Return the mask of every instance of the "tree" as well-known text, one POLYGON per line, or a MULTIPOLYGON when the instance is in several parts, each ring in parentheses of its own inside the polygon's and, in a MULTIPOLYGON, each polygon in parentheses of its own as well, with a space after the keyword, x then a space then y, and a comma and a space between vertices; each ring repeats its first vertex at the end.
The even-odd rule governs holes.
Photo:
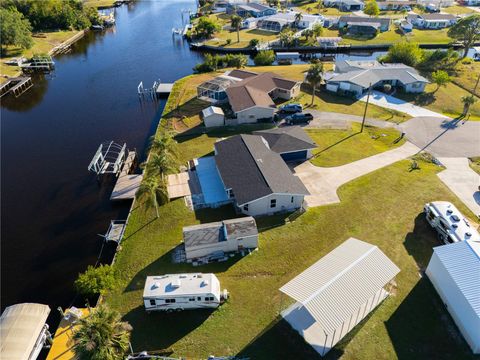
POLYGON ((199 18, 198 22, 195 28, 197 35, 201 37, 210 38, 213 34, 221 29, 220 25, 214 20, 209 18, 209 17, 204 16, 200 18, 199 18))
POLYGON ((159 209, 158 211, 159 204, 162 204, 168 202, 168 194, 165 181, 164 180, 160 180, 158 176, 148 176, 144 178, 138 190, 136 196, 140 199, 142 199, 147 207, 154 207, 156 212, 156 217, 159 218, 159 209))
POLYGON ((168 131, 164 131, 158 137, 152 136, 151 139, 149 149, 156 153, 168 153, 171 157, 176 159, 178 155, 178 143, 175 141, 173 132, 168 131))
POLYGON ((477 102, 477 100, 474 95, 469 95, 467 96, 463 96, 461 99, 464 106, 463 110, 462 115, 465 116, 469 113, 471 105, 472 105, 477 102))
POLYGON ((228 66, 230 66, 234 67, 238 69, 242 68, 246 66, 248 62, 248 59, 246 55, 240 54, 235 54, 237 55, 233 55, 228 62, 228 66))
POLYGON ((251 47, 255 47, 259 44, 259 40, 255 38, 254 38, 250 40, 249 45, 251 47))
POLYGON ((323 32, 323 26, 320 24, 315 24, 312 29, 313 32, 316 37, 322 36, 323 32))
POLYGON ((297 12, 295 15, 294 19, 295 27, 297 27, 298 29, 299 24, 302 20, 303 18, 303 14, 301 12, 297 12))
POLYGON ((286 47, 290 47, 294 45, 296 41, 296 39, 294 36, 294 32, 292 29, 288 28, 284 28, 280 33, 279 38, 282 45, 282 46, 286 47))
POLYGON ((28 20, 24 18, 24 16, 14 8, 7 9, 1 8, 0 11, 0 38, 2 47, 11 45, 18 46, 24 49, 28 49, 34 44, 31 36, 31 26, 28 20))
POLYGON ((129 323, 121 321, 120 314, 104 305, 100 305, 96 308, 91 310, 89 315, 80 319, 78 325, 73 335, 74 344, 73 349, 76 359, 81 360, 124 360, 129 349, 130 334, 133 329, 129 323))
POLYGON ((448 30, 448 36, 462 43, 464 47, 464 52, 462 58, 463 60, 467 55, 470 47, 480 40, 480 14, 475 14, 470 16, 462 18, 448 30))
POLYGON ((433 72, 431 76, 433 81, 437 86, 436 92, 441 86, 446 86, 451 80, 449 75, 446 71, 440 70, 433 72))
POLYGON ((275 60, 275 54, 273 50, 262 50, 264 51, 259 51, 255 57, 254 60, 255 65, 260 66, 267 66, 272 64, 275 60))
POLYGON ((240 16, 236 15, 232 15, 231 20, 231 27, 237 31, 237 42, 240 42, 240 28, 242 23, 242 19, 240 16))
POLYGON ((312 88, 312 97, 311 104, 313 107, 315 97, 315 93, 316 89, 321 83, 323 79, 323 64, 319 62, 312 64, 308 70, 305 79, 307 82, 312 88))
POLYGON ((382 61, 392 63, 402 63, 409 66, 414 66, 418 64, 422 60, 423 56, 423 51, 419 47, 417 43, 410 42, 406 41, 401 41, 394 44, 389 48, 388 52, 385 56, 381 58, 382 61))
POLYGON ((376 0, 369 0, 365 2, 365 6, 363 12, 368 15, 373 16, 378 16, 380 12, 380 10, 376 0))
POLYGON ((114 271, 112 267, 108 265, 101 265, 97 267, 89 266, 85 272, 80 274, 74 284, 77 291, 81 294, 87 297, 99 294, 102 294, 106 291, 112 289, 115 283, 115 278, 114 271))

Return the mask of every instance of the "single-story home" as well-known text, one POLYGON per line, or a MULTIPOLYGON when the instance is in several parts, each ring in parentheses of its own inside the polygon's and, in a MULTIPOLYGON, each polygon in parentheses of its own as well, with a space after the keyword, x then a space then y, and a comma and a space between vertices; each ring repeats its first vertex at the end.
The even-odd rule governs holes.
POLYGON ((301 82, 285 79, 271 72, 262 73, 258 74, 241 70, 233 70, 228 75, 232 77, 244 77, 242 80, 231 85, 226 89, 226 93, 228 100, 236 119, 236 124, 251 123, 255 123, 262 119, 272 119, 276 110, 276 106, 272 99, 278 98, 288 100, 299 95, 301 82))
POLYGON ((284 127, 258 131, 254 131, 253 134, 261 136, 266 140, 270 149, 280 155, 284 161, 304 161, 312 157, 312 150, 316 148, 317 145, 300 126, 287 126, 284 127))
POLYGON ((227 11, 226 9, 227 14, 233 14, 235 13, 240 16, 245 18, 250 17, 258 18, 276 14, 277 10, 276 9, 260 3, 254 2, 250 2, 248 3, 242 3, 240 4, 236 3, 227 5, 227 11))
POLYGON ((387 18, 372 17, 362 16, 342 16, 339 18, 338 27, 340 29, 345 27, 348 33, 357 34, 375 34, 377 31, 382 32, 388 31, 391 23, 391 19, 387 18))
POLYGON ((245 217, 223 221, 190 226, 183 228, 183 240, 187 262, 221 253, 227 253, 236 252, 248 249, 254 249, 258 247, 258 231, 254 217, 245 217))
POLYGON ((284 27, 289 26, 293 27, 294 26, 300 29, 311 29, 317 24, 323 25, 323 16, 318 15, 302 14, 301 20, 297 24, 296 20, 296 16, 299 12, 290 11, 285 13, 277 13, 277 14, 265 17, 259 20, 257 24, 257 28, 267 31, 277 32, 281 31, 284 27))
POLYGON ((350 238, 315 263, 279 289, 280 291, 295 300, 294 304, 281 313, 282 317, 300 334, 309 345, 323 357, 345 336, 358 324, 370 314, 389 294, 388 285, 400 271, 398 267, 376 246, 354 238, 350 238))
POLYGON ((384 85, 388 84, 409 93, 418 93, 423 92, 428 80, 422 76, 412 67, 402 64, 383 64, 374 60, 360 61, 343 60, 335 62, 334 72, 325 73, 326 90, 345 95, 360 96, 366 93, 370 87, 382 90, 384 85))
POLYGON ((480 5, 480 0, 462 0, 460 1, 459 2, 459 3, 465 6, 476 6, 480 5))
POLYGON ((429 13, 427 14, 409 14, 407 17, 407 21, 411 23, 414 27, 424 29, 439 29, 449 27, 453 25, 458 21, 458 17, 454 15, 450 14, 436 13, 429 13))
POLYGON ((223 110, 219 107, 214 106, 210 106, 202 110, 202 117, 205 127, 210 127, 223 126, 225 123, 225 118, 223 110))
POLYGON ((356 11, 363 10, 365 6, 363 1, 357 0, 326 0, 322 3, 327 7, 335 7, 344 12, 351 11, 356 11))
POLYGON ((480 354, 480 244, 475 241, 466 240, 436 247, 433 249, 433 253, 426 270, 427 275, 446 307, 463 336, 471 348, 474 354, 480 354))
POLYGON ((337 48, 339 43, 343 40, 342 39, 341 37, 317 37, 317 41, 318 41, 320 47, 326 49, 337 48))
POLYGON ((417 0, 417 4, 422 6, 427 7, 430 5, 432 5, 438 8, 438 9, 452 6, 455 4, 455 0, 417 0))
POLYGON ((304 198, 309 192, 299 178, 295 176, 280 155, 271 149, 263 136, 241 134, 219 141, 215 143, 215 161, 219 176, 225 192, 238 211, 246 215, 255 216, 267 215, 279 212, 294 211, 303 206, 304 198))
POLYGON ((393 11, 402 10, 410 8, 410 9, 414 7, 417 3, 416 1, 402 0, 388 0, 384 1, 378 1, 377 3, 381 11, 393 11))
POLYGON ((243 20, 242 21, 241 28, 244 29, 252 29, 256 28, 258 23, 259 19, 254 17, 250 17, 243 20))

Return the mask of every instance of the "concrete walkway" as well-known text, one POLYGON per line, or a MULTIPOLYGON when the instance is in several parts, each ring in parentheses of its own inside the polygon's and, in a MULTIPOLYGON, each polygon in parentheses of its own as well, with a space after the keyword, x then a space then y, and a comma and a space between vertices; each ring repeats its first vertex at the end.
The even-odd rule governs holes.
MULTIPOLYGON (((372 104, 386 108, 394 110, 408 114, 414 117, 426 116, 430 117, 445 118, 449 118, 443 115, 424 108, 419 106, 414 105, 405 101, 378 91, 372 91, 369 102, 372 104)), ((367 94, 363 96, 358 99, 365 102, 367 98, 367 94)))
POLYGON ((312 164, 308 161, 294 168, 294 172, 302 181, 307 188, 311 195, 306 197, 307 206, 312 207, 341 202, 337 194, 337 189, 342 185, 354 179, 391 164, 409 157, 417 153, 420 149, 411 143, 407 142, 399 148, 391 150, 363 159, 342 166, 329 168, 318 167, 312 164))
POLYGON ((458 197, 475 215, 480 216, 480 193, 479 189, 480 183, 480 175, 471 169, 467 158, 440 158, 438 159, 447 169, 439 173, 438 172, 438 177, 449 187, 451 191, 455 193, 458 197))

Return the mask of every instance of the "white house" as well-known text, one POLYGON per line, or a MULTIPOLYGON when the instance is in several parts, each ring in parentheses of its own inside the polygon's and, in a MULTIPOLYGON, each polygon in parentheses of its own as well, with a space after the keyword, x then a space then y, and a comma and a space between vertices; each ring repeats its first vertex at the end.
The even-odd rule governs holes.
POLYGON ((305 195, 310 194, 299 178, 294 175, 280 155, 271 149, 269 144, 263 136, 255 135, 237 135, 215 143, 215 161, 224 191, 232 201, 238 211, 247 215, 254 216, 267 215, 279 212, 293 211, 302 207, 305 195))
POLYGON ((367 92, 370 86, 374 89, 382 90, 383 86, 387 84, 402 90, 408 93, 418 93, 423 92, 428 80, 419 74, 414 68, 401 64, 383 64, 374 60, 360 61, 343 60, 335 62, 334 72, 325 73, 326 90, 345 95, 361 96, 367 92))
POLYGON ((466 341, 471 348, 474 354, 480 354, 480 242, 467 240, 433 248, 433 253, 427 268, 426 273, 466 341))
POLYGON ((416 4, 417 3, 416 1, 402 0, 389 0, 385 1, 378 1, 377 3, 378 5, 380 10, 385 11, 392 11, 412 9, 416 4))
POLYGON ((297 302, 282 312, 282 316, 304 339, 310 345, 322 356, 326 354, 346 335, 385 299, 390 294, 385 288, 390 281, 399 273, 399 269, 378 247, 356 239, 350 238, 279 289, 297 302))
POLYGON ((358 0, 326 0, 322 3, 327 7, 335 7, 344 12, 351 11, 356 11, 363 10, 364 8, 364 4, 362 1, 358 0))
POLYGON ((299 12, 290 11, 283 13, 278 13, 274 15, 268 16, 262 18, 258 20, 257 27, 260 29, 267 31, 280 32, 285 26, 294 26, 300 29, 311 29, 317 24, 323 25, 323 16, 319 15, 302 14, 300 21, 297 22, 296 16, 299 12))
POLYGON ((207 127, 212 127, 221 126, 225 125, 225 118, 223 110, 219 107, 213 106, 208 107, 202 110, 202 116, 204 124, 207 127))
POLYGON ((440 29, 449 27, 453 25, 458 21, 458 17, 454 15, 450 14, 436 13, 430 13, 428 14, 409 14, 407 17, 407 21, 411 23, 414 27, 424 29, 440 29))
POLYGON ((225 220, 221 222, 216 222, 185 227, 183 229, 183 240, 185 248, 186 258, 189 261, 206 257, 219 252, 223 253, 238 252, 244 250, 257 248, 258 244, 258 231, 254 217, 244 217, 235 219, 225 220))
POLYGON ((146 279, 143 296, 144 304, 146 311, 179 311, 187 309, 199 309, 216 308, 228 298, 228 292, 225 290, 221 291, 218 278, 212 273, 205 274, 199 273, 189 273, 185 274, 170 274, 158 276, 148 276, 146 279))

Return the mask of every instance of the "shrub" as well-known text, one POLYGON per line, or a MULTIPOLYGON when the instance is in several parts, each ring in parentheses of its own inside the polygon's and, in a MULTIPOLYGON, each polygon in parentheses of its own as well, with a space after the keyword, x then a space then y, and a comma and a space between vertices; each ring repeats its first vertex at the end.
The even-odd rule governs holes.
POLYGON ((402 63, 412 67, 416 65, 422 61, 424 52, 420 49, 418 44, 416 43, 406 41, 402 41, 392 45, 389 49, 387 54, 381 58, 381 61, 392 63, 402 63))
POLYGON ((271 65, 275 60, 275 54, 273 50, 266 50, 262 51, 259 51, 257 55, 255 56, 254 61, 255 65, 260 66, 264 66, 271 65))
POLYGON ((230 38, 226 40, 226 44, 229 45, 232 43, 232 38, 231 40, 230 38))
POLYGON ((473 63, 473 59, 468 57, 466 58, 465 58, 460 62, 463 64, 468 65, 473 63))
POLYGON ((254 47, 258 45, 259 44, 259 40, 255 38, 250 40, 249 45, 250 47, 254 47))
POLYGON ((108 265, 102 265, 98 267, 89 266, 85 272, 80 274, 74 284, 77 291, 83 295, 88 297, 93 295, 102 294, 106 291, 112 289, 115 283, 115 278, 114 271, 112 267, 108 265))

